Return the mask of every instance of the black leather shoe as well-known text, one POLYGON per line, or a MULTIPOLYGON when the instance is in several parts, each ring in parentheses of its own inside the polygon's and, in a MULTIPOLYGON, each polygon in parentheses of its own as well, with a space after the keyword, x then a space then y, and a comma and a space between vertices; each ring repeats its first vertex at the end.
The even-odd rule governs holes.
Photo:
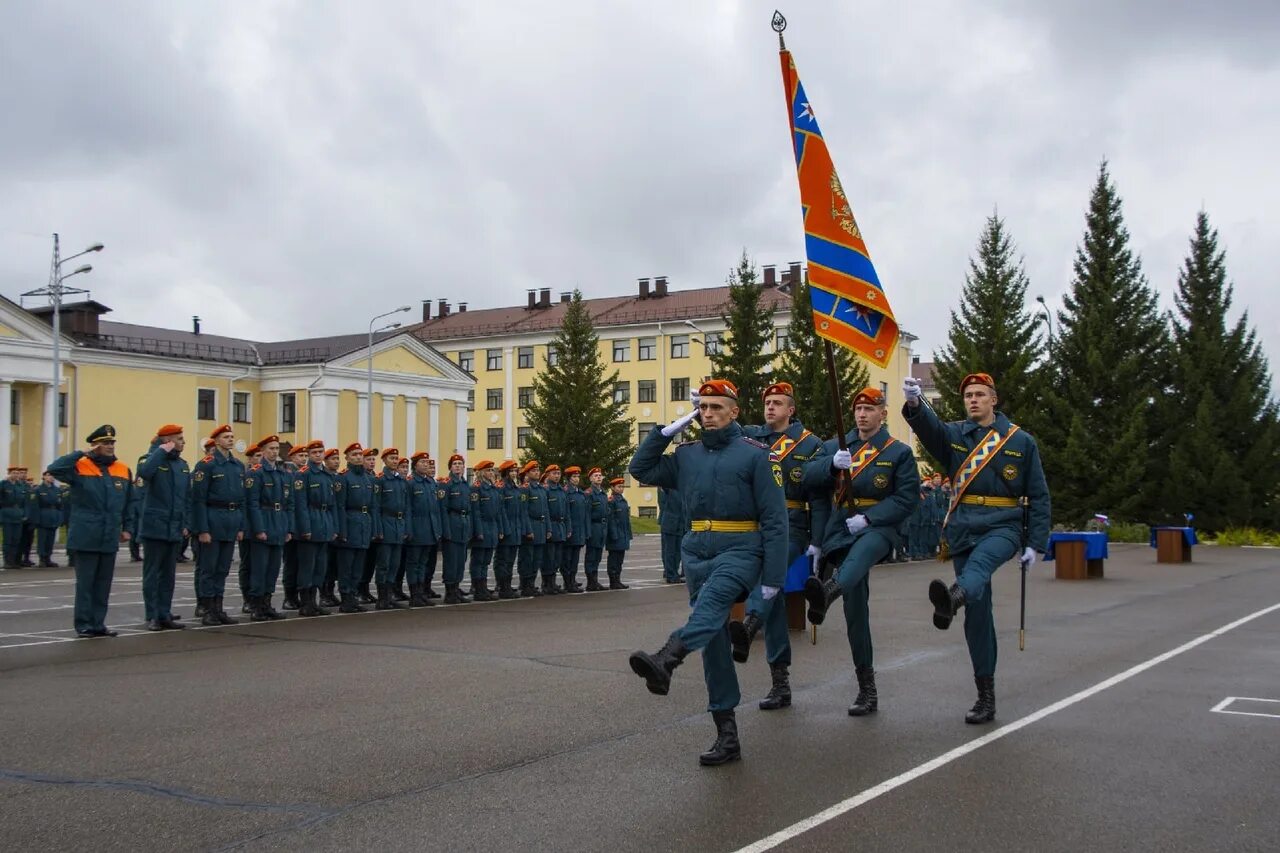
POLYGON ((730 621, 728 625, 732 647, 732 657, 735 662, 744 663, 748 661, 751 643, 760 629, 762 623, 758 615, 754 613, 747 613, 742 622, 730 621))
POLYGON ((993 676, 974 677, 978 693, 977 701, 967 714, 964 721, 968 724, 985 724, 994 720, 996 707, 993 676))
POLYGON ((949 628, 954 617, 959 610, 965 603, 964 591, 953 583, 949 589, 943 581, 935 580, 930 583, 929 590, 929 599, 934 606, 933 623, 940 631, 949 628))
POLYGON ((809 607, 807 616, 810 623, 814 625, 819 625, 823 624, 827 612, 833 602, 840 597, 842 590, 834 580, 830 579, 823 581, 816 577, 811 576, 806 581, 803 592, 809 607))
POLYGON ((102 628, 94 630, 94 635, 100 637, 117 637, 119 632, 106 628, 102 628))
POLYGON ((791 706, 791 694, 788 667, 784 664, 771 664, 770 668, 772 680, 772 688, 765 698, 759 702, 759 708, 766 711, 782 709, 791 706))
POLYGON ((159 624, 165 629, 170 630, 185 630, 186 626, 179 623, 172 618, 170 618, 159 620, 159 624))
POLYGON ((166 629, 164 627, 159 620, 151 620, 146 623, 146 627, 148 631, 158 632, 166 629))
POLYGON ((673 633, 661 649, 653 655, 642 651, 633 652, 629 658, 629 663, 634 673, 645 679, 648 690, 656 695, 668 695, 672 673, 683 661, 689 652, 677 633, 673 633))
POLYGON ((878 708, 878 695, 876 686, 874 669, 870 667, 856 669, 856 675, 859 687, 859 691, 854 703, 848 710, 849 716, 865 716, 876 712, 878 708))
POLYGON ((703 766, 718 766, 741 758, 741 751, 738 736, 734 711, 712 711, 717 730, 717 737, 711 748, 699 756, 699 763, 703 766))

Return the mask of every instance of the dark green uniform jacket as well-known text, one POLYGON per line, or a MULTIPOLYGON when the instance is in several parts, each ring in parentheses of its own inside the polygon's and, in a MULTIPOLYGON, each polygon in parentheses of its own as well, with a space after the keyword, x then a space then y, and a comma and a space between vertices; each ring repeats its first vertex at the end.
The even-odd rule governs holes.
POLYGON ((308 464, 301 465, 294 475, 293 488, 294 533, 299 538, 316 543, 329 543, 337 532, 337 513, 336 476, 321 465, 308 464))
POLYGON ((623 495, 609 493, 608 498, 608 514, 606 538, 606 548, 610 551, 623 551, 628 550, 633 537, 628 503, 623 495))
POLYGON ((471 498, 472 490, 470 485, 462 475, 451 475, 441 489, 444 494, 442 501, 444 528, 444 539, 465 545, 470 541, 473 532, 471 515, 472 503, 471 498))
POLYGON ((838 442, 833 438, 824 443, 818 455, 806 463, 803 476, 805 484, 822 491, 825 497, 813 499, 825 503, 828 509, 828 520, 820 537, 820 547, 826 554, 849 547, 860 536, 871 530, 883 535, 894 546, 901 544, 901 525, 918 509, 920 480, 916 460, 908 444, 892 439, 884 426, 865 443, 854 429, 846 435, 846 444, 856 463, 860 453, 868 443, 881 452, 858 473, 846 491, 845 499, 840 506, 832 506, 836 476, 830 458, 838 449, 838 442), (857 514, 864 515, 870 525, 855 535, 850 534, 845 524, 846 519, 857 514), (857 501, 877 501, 858 507, 857 501))
POLYGON ((182 541, 182 529, 189 529, 191 522, 191 470, 177 449, 167 452, 161 449, 158 441, 153 441, 151 449, 137 469, 138 480, 146 486, 140 492, 141 511, 138 533, 141 538, 175 542, 182 541))
POLYGON ((498 536, 502 531, 502 518, 503 512, 501 491, 492 484, 483 481, 471 491, 473 546, 485 548, 495 548, 500 544, 498 536))
POLYGON ((266 545, 284 545, 288 534, 292 532, 293 521, 292 490, 290 485, 293 478, 283 467, 281 463, 272 464, 265 461, 250 468, 246 478, 248 531, 245 535, 258 542, 257 533, 267 533, 266 545))
POLYGON ((90 456, 78 450, 54 461, 47 469, 56 479, 69 484, 71 511, 67 547, 69 551, 112 553, 118 550, 124 517, 133 499, 133 477, 128 467, 113 457, 90 456))
POLYGON ((234 541, 246 528, 246 498, 244 486, 245 469, 242 462, 230 454, 216 450, 196 463, 192 476, 191 502, 192 534, 209 533, 214 541, 234 541))
POLYGON ((42 528, 56 528, 61 525, 62 511, 62 491, 56 483, 46 484, 42 482, 32 490, 30 501, 31 511, 28 519, 34 526, 42 528))
POLYGON ((338 510, 337 517, 337 531, 339 538, 335 544, 341 548, 369 549, 373 536, 377 535, 377 515, 379 511, 379 488, 376 478, 362 466, 344 469, 335 479, 334 486, 338 510))
POLYGON ((414 474, 409 484, 410 545, 422 547, 437 545, 443 529, 438 494, 438 485, 432 477, 414 474))

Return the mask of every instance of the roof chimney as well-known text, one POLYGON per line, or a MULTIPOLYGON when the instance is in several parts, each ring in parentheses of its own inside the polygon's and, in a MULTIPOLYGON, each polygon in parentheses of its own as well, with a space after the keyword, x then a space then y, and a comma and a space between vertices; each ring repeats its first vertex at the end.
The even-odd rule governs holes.
POLYGON ((551 303, 551 289, 549 288, 541 288, 539 295, 539 307, 544 307, 542 308, 550 307, 551 303))
POLYGON ((437 309, 438 317, 442 319, 448 317, 450 308, 447 299, 439 299, 437 309))
POLYGON ((645 299, 649 298, 650 290, 650 280, 647 278, 641 278, 639 281, 639 299, 645 299))
POLYGON ((572 292, 560 292, 560 303, 568 303, 572 301, 572 292))
POLYGON ((765 265, 763 268, 764 277, 763 282, 763 287, 770 288, 777 286, 776 269, 776 265, 765 265))
POLYGON ((201 317, 193 315, 192 319, 193 321, 193 335, 200 335, 201 331, 200 325, 201 321, 201 317))
POLYGON ((431 300, 422 300, 422 322, 428 322, 431 318, 431 300))
POLYGON ((913 355, 912 358, 912 364, 919 364, 920 362, 920 356, 918 355, 913 355))
POLYGON ((528 289, 528 301, 527 308, 531 310, 537 308, 537 294, 535 289, 528 289))
POLYGON ((801 275, 801 262, 791 262, 789 266, 790 284, 794 287, 800 284, 802 280, 801 275))
POLYGON ((665 297, 667 294, 667 277, 663 276, 654 279, 654 295, 657 297, 665 297))
POLYGON ((465 313, 467 310, 467 302, 460 302, 458 305, 458 313, 465 313))

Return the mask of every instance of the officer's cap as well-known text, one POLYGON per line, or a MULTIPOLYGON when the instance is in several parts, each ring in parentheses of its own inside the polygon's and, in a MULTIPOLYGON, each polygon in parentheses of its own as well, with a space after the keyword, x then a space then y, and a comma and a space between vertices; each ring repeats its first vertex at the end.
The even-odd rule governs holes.
POLYGON ((762 394, 762 400, 774 395, 781 395, 794 398, 794 390, 792 385, 787 382, 778 382, 767 387, 762 394))
POLYGON ((162 438, 181 434, 185 431, 182 426, 177 424, 165 424, 158 429, 156 433, 157 436, 162 438))
POLYGON ((610 480, 609 483, 610 486, 623 485, 625 484, 625 477, 615 477, 610 480))
POLYGON ((577 474, 581 474, 581 468, 578 466, 570 466, 566 468, 565 467, 564 472, 565 476, 571 476, 577 474))
POLYGON ((116 441, 116 432, 113 426, 109 424, 105 424, 92 431, 87 438, 88 444, 95 444, 116 441))
POLYGON ((494 467, 494 463, 489 460, 483 460, 474 465, 474 470, 477 471, 487 470, 494 467))
POLYGON ((886 402, 885 395, 880 389, 869 386, 860 390, 854 399, 853 406, 855 407, 860 404, 865 404, 875 406, 885 406, 886 402))
POLYGON ((233 432, 232 427, 228 424, 222 424, 214 429, 211 433, 209 437, 216 440, 221 434, 233 432))
POLYGON ((342 455, 347 455, 353 452, 358 452, 363 454, 363 448, 359 442, 353 442, 345 447, 342 455))
POLYGON ((995 383, 990 374, 984 373, 972 373, 965 376, 960 385, 960 393, 963 394, 968 385, 975 384, 987 385, 995 392, 995 383))
POLYGON ((700 387, 698 392, 700 396, 714 396, 727 397, 738 400, 738 390, 735 384, 729 380, 721 379, 710 379, 703 383, 700 387))

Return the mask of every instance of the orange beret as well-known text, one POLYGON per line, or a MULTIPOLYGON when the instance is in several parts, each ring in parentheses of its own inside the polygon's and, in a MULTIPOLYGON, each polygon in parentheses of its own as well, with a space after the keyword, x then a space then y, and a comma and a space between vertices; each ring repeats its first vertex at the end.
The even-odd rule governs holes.
POLYGON ((181 425, 173 424, 165 424, 158 429, 156 433, 157 437, 164 437, 181 434, 185 431, 181 425))
POLYGON ((252 455, 261 452, 261 450, 258 444, 252 444, 247 446, 244 452, 246 456, 252 455))
POLYGON ((344 456, 353 452, 362 452, 363 449, 359 442, 353 442, 345 447, 343 451, 344 456))
POLYGON ((868 386, 859 391, 855 397, 853 403, 855 407, 860 404, 866 404, 876 406, 884 406, 886 402, 885 397, 882 391, 876 388, 868 386))
POLYGON ((494 467, 494 463, 489 460, 483 460, 474 465, 474 470, 477 471, 487 470, 494 467))
POLYGON ((530 460, 519 469, 519 473, 522 477, 535 469, 539 468, 540 466, 537 460, 530 460))
POLYGON ((22 471, 24 469, 18 466, 9 466, 7 469, 7 473, 14 473, 22 471))
POLYGON ((625 477, 615 477, 609 481, 609 486, 624 485, 625 483, 625 477))
POLYGON ((259 440, 257 444, 259 448, 261 448, 270 443, 275 442, 279 442, 280 438, 276 435, 269 435, 259 440))
POLYGON ((300 444, 291 447, 287 456, 292 457, 298 455, 302 455, 307 453, 307 446, 300 444))
POLYGON ((398 457, 399 453, 398 448, 390 447, 383 450, 381 454, 380 458, 385 459, 389 455, 396 454, 398 457))
POLYGON ((992 377, 986 373, 972 373, 965 376, 960 385, 960 391, 962 394, 968 385, 975 384, 979 384, 989 386, 994 392, 995 388, 995 383, 992 377))
POLYGON ((372 457, 377 457, 379 452, 377 448, 366 448, 363 452, 363 456, 367 458, 372 457))
POLYGON ((232 427, 228 424, 223 424, 214 429, 209 436, 211 439, 215 439, 223 433, 233 432, 232 427))
POLYGON ((308 451, 315 449, 324 450, 325 446, 324 442, 318 439, 313 439, 306 444, 305 446, 308 451))
POLYGON ((339 452, 337 448, 335 447, 329 449, 325 451, 324 456, 325 459, 334 457, 338 456, 339 452))
POLYGON ((411 461, 415 462, 421 459, 430 459, 429 453, 425 451, 417 451, 410 457, 411 461))
POLYGON ((554 472, 559 472, 561 469, 558 464, 553 463, 546 466, 543 473, 548 474, 554 472))
POLYGON ((202 441, 202 447, 206 450, 213 446, 214 442, 212 438, 207 438, 202 441))
POLYGON ((792 385, 787 382, 778 382, 767 387, 762 394, 762 400, 773 395, 781 395, 794 398, 794 390, 792 385))
POLYGON ((716 396, 727 397, 738 400, 738 390, 735 384, 728 380, 712 379, 703 383, 700 387, 698 392, 700 396, 716 396))
POLYGON ((581 468, 578 466, 570 466, 564 469, 564 474, 567 476, 571 476, 575 474, 581 474, 581 468))
POLYGON ((447 464, 452 465, 454 461, 466 461, 462 455, 455 453, 450 456, 447 464))
POLYGON ((517 468, 517 463, 512 460, 505 460, 498 466, 498 470, 505 473, 507 471, 517 468))
POLYGON ((588 472, 589 477, 597 473, 603 474, 602 468, 597 467, 592 467, 588 472))

